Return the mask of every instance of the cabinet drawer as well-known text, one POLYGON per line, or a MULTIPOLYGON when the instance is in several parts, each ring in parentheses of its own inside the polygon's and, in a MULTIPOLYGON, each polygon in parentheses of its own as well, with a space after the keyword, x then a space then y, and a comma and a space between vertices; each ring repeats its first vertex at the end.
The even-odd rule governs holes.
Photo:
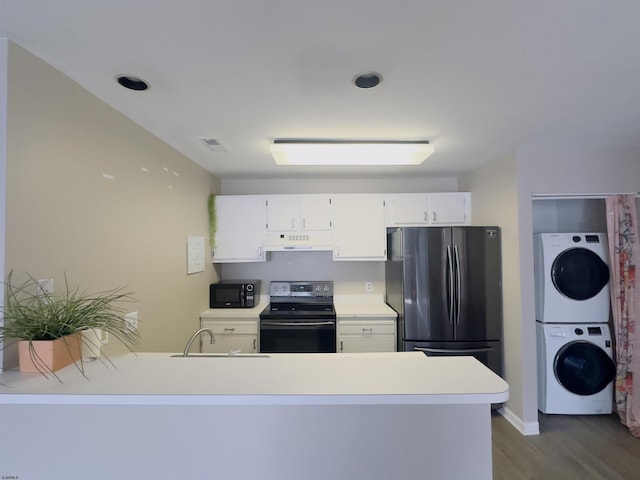
POLYGON ((380 334, 395 334, 396 327, 395 322, 382 321, 378 322, 365 322, 350 321, 346 322, 338 322, 338 330, 339 334, 375 335, 380 334))
POLYGON ((202 321, 202 327, 211 329, 214 333, 214 335, 220 335, 225 334, 229 335, 238 334, 247 334, 256 335, 258 332, 257 322, 249 321, 251 322, 228 322, 206 321, 202 321))

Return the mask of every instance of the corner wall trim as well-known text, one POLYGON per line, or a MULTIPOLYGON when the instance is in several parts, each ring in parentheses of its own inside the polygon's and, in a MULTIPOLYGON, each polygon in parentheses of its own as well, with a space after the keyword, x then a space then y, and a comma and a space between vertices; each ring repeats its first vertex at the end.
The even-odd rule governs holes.
POLYGON ((539 422, 524 422, 507 407, 504 407, 498 412, 524 436, 535 435, 540 435, 539 426, 539 422))

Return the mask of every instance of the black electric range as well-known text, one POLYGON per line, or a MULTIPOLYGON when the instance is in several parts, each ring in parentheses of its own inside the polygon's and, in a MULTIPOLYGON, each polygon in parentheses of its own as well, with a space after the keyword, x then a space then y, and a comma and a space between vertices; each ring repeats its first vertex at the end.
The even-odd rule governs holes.
POLYGON ((336 314, 333 302, 333 281, 271 281, 269 290, 270 304, 260 313, 260 353, 336 353, 336 314))

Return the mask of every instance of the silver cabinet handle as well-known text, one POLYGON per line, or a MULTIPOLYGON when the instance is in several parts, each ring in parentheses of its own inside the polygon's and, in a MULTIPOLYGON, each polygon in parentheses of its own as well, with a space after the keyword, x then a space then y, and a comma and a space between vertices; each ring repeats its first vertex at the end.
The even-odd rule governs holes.
POLYGON ((224 330, 224 332, 234 332, 235 330, 235 328, 233 327, 229 328, 231 327, 225 327, 224 330))
POLYGON ((343 351, 344 350, 343 346, 343 342, 341 339, 340 344, 340 351, 343 351))
POLYGON ((434 210, 432 213, 432 221, 436 221, 436 213, 434 210))
POLYGON ((373 333, 373 328, 364 328, 363 326, 362 331, 364 333, 373 333))
POLYGON ((257 351, 257 338, 254 338, 253 341, 253 350, 254 352, 257 351))

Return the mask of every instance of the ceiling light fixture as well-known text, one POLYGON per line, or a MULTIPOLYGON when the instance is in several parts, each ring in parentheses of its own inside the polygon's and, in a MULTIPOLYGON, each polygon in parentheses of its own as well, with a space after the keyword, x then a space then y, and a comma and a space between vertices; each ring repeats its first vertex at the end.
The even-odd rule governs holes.
POLYGON ((129 75, 117 75, 116 78, 117 82, 122 86, 128 89, 138 91, 143 91, 149 89, 149 84, 144 80, 138 77, 133 76, 129 75))
POLYGON ((271 146, 271 153, 277 165, 338 165, 349 166, 358 165, 362 166, 371 165, 419 165, 434 152, 434 146, 427 141, 370 141, 348 140, 274 140, 271 146))
POLYGON ((378 85, 382 82, 382 77, 379 73, 373 72, 360 74, 353 79, 353 82, 355 86, 361 89, 365 89, 372 88, 378 85))

